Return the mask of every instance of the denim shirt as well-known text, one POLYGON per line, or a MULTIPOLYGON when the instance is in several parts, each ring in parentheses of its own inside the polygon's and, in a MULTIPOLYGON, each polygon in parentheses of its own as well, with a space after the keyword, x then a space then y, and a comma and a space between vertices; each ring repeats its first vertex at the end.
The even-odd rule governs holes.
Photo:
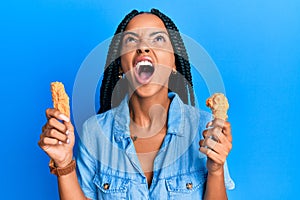
MULTIPOLYGON (((129 126, 130 120, 128 104, 128 96, 121 102, 119 106, 99 115, 93 116, 84 123, 83 127, 83 131, 79 136, 77 159, 77 171, 79 182, 83 191, 87 198, 94 199, 152 199, 203 199, 207 176, 206 161, 208 157, 199 151, 199 141, 203 138, 202 131, 205 130, 206 125, 211 119, 211 115, 194 107, 184 104, 176 93, 169 93, 169 97, 171 101, 168 113, 167 132, 161 147, 155 158, 153 168, 153 178, 150 188, 148 188, 147 180, 144 174, 138 159, 132 139, 130 137, 129 126)), ((227 189, 234 189, 234 183, 230 177, 226 162, 224 166, 225 185, 227 189)))

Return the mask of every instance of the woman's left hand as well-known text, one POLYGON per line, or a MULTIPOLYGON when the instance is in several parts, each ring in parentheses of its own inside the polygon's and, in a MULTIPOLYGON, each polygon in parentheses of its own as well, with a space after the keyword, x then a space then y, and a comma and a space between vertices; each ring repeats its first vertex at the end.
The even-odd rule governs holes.
POLYGON ((229 122, 218 119, 214 119, 213 121, 208 123, 207 126, 208 130, 207 128, 203 133, 204 139, 199 141, 200 147, 200 151, 205 154, 208 156, 207 165, 208 173, 215 174, 219 174, 223 172, 223 166, 225 162, 228 155, 232 148, 232 140, 231 127, 229 122))

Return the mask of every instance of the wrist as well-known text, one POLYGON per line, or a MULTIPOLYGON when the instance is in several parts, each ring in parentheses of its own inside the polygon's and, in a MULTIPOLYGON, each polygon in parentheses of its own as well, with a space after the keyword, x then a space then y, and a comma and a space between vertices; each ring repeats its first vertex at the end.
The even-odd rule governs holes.
POLYGON ((224 176, 224 171, 223 167, 218 168, 220 169, 215 170, 211 171, 213 170, 208 171, 208 175, 213 176, 224 176))
POLYGON ((75 160, 71 160, 67 165, 63 167, 59 167, 55 166, 55 164, 53 160, 51 159, 49 163, 49 165, 50 173, 55 175, 59 177, 62 176, 69 174, 74 171, 76 167, 76 164, 75 160))
POLYGON ((65 167, 72 162, 73 158, 73 155, 69 155, 64 158, 65 159, 59 160, 53 160, 54 162, 54 166, 56 167, 63 168, 65 167))

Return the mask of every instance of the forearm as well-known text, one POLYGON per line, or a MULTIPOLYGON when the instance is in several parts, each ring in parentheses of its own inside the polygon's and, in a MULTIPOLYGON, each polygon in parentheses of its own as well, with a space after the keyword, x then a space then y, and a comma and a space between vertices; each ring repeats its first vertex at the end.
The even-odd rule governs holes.
POLYGON ((60 197, 61 200, 87 200, 78 182, 77 176, 76 174, 76 170, 75 170, 69 174, 62 176, 58 177, 58 185, 59 189, 60 197))
POLYGON ((216 173, 208 173, 207 181, 206 185, 206 189, 204 199, 207 200, 227 200, 227 196, 226 191, 224 180, 224 172, 223 167, 222 170, 220 172, 216 173))

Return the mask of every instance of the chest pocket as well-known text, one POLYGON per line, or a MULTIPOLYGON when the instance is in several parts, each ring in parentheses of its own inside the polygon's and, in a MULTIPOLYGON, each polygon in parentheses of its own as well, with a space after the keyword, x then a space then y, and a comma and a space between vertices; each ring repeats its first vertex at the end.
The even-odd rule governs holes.
POLYGON ((110 200, 115 199, 126 199, 126 195, 128 190, 128 185, 129 181, 130 180, 119 177, 105 174, 100 174, 102 175, 97 174, 94 178, 93 181, 96 186, 97 186, 98 190, 98 199, 110 200))
POLYGON ((168 191, 169 199, 185 199, 183 198, 190 199, 202 199, 204 186, 206 180, 205 175, 202 171, 195 171, 197 172, 188 173, 180 175, 166 179, 166 186, 168 191))

